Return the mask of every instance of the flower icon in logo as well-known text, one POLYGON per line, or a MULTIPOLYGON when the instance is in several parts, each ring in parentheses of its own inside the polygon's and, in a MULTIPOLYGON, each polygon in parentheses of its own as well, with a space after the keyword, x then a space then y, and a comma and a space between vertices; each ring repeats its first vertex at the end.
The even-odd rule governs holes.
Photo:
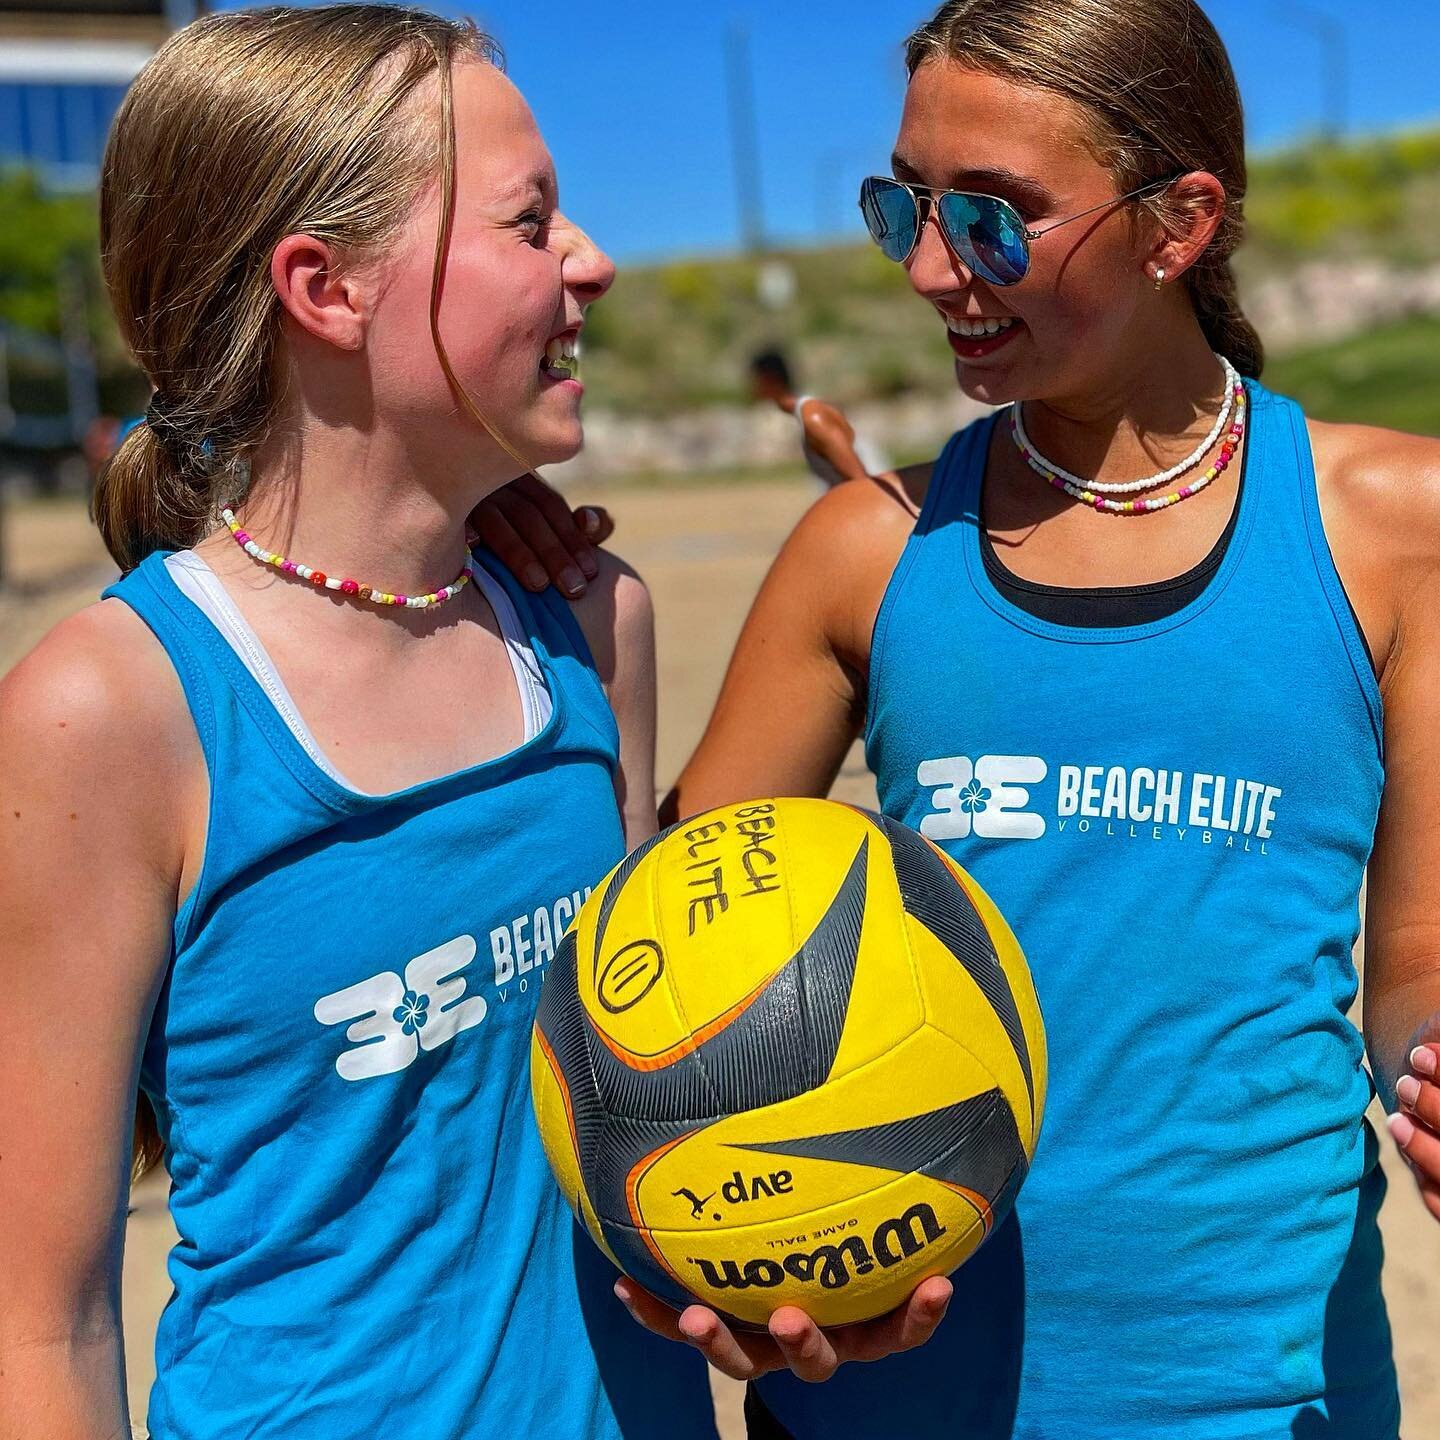
POLYGON ((991 790, 973 779, 959 791, 959 805, 966 813, 984 812, 992 795, 991 790))
POLYGON ((428 994, 418 994, 412 990, 406 990, 401 1005, 393 1010, 393 1019, 400 1024, 405 1035, 413 1034, 427 1023, 429 999, 428 994))

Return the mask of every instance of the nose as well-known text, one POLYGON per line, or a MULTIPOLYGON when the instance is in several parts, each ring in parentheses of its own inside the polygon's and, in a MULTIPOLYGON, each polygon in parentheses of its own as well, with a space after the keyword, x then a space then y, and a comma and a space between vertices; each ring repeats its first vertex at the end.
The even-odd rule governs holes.
POLYGON ((563 274, 566 285, 575 292, 582 304, 588 305, 598 300, 612 287, 616 274, 615 264, 579 226, 571 226, 571 243, 563 262, 563 274))
POLYGON ((924 215, 923 225, 915 248, 906 266, 912 288, 923 298, 933 301, 970 286, 974 278, 945 241, 933 208, 924 215))

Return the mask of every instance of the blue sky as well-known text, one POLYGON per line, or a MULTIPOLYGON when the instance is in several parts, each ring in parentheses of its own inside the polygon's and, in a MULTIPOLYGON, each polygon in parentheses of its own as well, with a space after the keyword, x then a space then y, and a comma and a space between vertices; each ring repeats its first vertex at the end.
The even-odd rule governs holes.
MULTIPOLYGON (((529 98, 557 161, 564 208, 621 261, 736 247, 739 231, 726 101, 725 38, 732 25, 748 30, 761 148, 762 191, 767 233, 781 242, 860 231, 854 196, 860 175, 887 168, 903 90, 902 39, 935 8, 930 0, 595 0, 566 5, 550 0, 477 0, 473 5, 441 0, 440 9, 471 13, 503 43, 510 74, 529 98)), ((1269 147, 1319 126, 1325 113, 1324 70, 1319 42, 1291 18, 1304 10, 1326 16, 1341 28, 1348 57, 1348 131, 1358 133, 1440 118, 1440 90, 1432 58, 1440 52, 1440 2, 1426 0, 1209 0, 1205 7, 1222 32, 1241 82, 1251 147, 1269 147)))

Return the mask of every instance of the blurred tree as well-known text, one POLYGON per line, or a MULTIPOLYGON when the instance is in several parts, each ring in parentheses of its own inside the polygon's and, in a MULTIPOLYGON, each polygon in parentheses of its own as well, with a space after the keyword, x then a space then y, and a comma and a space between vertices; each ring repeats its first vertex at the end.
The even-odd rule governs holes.
POLYGON ((18 327, 58 339, 61 333, 61 309, 57 277, 68 262, 85 276, 85 289, 92 308, 101 294, 98 263, 98 220, 94 196, 50 195, 41 190, 33 174, 24 170, 0 170, 0 318, 18 327))

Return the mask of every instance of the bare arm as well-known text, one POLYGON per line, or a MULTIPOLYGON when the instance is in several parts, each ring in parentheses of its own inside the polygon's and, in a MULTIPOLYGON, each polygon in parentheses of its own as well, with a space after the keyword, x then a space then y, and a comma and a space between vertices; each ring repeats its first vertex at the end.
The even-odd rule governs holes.
POLYGON ((128 611, 117 613, 112 602, 66 623, 0 685, 0 983, 6 999, 6 1040, 0 1055, 0 1346, 0 1433, 35 1440, 108 1440, 129 1435, 119 1317, 120 1268, 139 1057, 168 953, 182 860, 179 824, 156 802, 185 784, 172 760, 174 706, 185 712, 174 677, 128 611))
POLYGON ((824 401, 812 399, 805 406, 801 417, 807 444, 826 461, 847 481, 867 478, 867 472, 855 449, 855 436, 853 428, 838 408, 824 401))
POLYGON ((656 831, 654 780, 656 728, 656 669, 653 609, 648 590, 636 572, 612 554, 598 551, 597 574, 575 607, 620 730, 620 762, 616 777, 616 796, 624 821, 627 847, 633 848, 656 831))
MULTIPOLYGON (((741 634, 713 714, 697 750, 679 778, 667 814, 687 815, 732 801, 769 794, 826 796, 864 719, 871 634, 883 594, 913 526, 913 511, 894 487, 868 480, 833 490, 812 506, 782 549, 763 584, 741 634)), ((905 476, 912 490, 922 494, 930 473, 927 465, 905 476)))
POLYGON ((1359 427, 1311 426, 1316 453, 1325 475, 1325 519, 1333 550, 1378 666, 1383 703, 1386 783, 1369 871, 1366 912, 1364 1015, 1367 1047, 1379 1097, 1394 1116, 1391 1130, 1415 1173, 1428 1209, 1440 1220, 1440 1087, 1434 1082, 1440 1063, 1440 728, 1440 485, 1440 447, 1432 441, 1359 427))
POLYGON ((1400 551, 1393 634, 1381 678, 1385 713, 1386 788, 1368 875, 1364 1012, 1367 1045, 1380 1099, 1390 1111, 1400 1107, 1391 1129, 1415 1172, 1427 1208, 1440 1221, 1440 1035, 1440 456, 1440 447, 1424 444, 1407 447, 1403 472, 1394 478, 1412 498, 1422 496, 1421 524, 1409 505, 1411 532, 1400 551))
MULTIPOLYGON (((1389 1110, 1396 1107, 1396 1085, 1412 1067, 1408 1059, 1415 1047, 1428 1042, 1440 1049, 1440 744, 1440 610, 1440 559, 1437 555, 1436 575, 1431 583, 1416 593, 1402 620, 1397 645, 1385 676, 1386 788, 1370 866, 1367 898, 1364 1007, 1367 1044, 1380 1097, 1389 1110)), ((1440 1103, 1427 1099, 1426 1112, 1440 1131, 1440 1103)), ((1436 1171, 1437 1215, 1440 1219, 1440 1169, 1436 1171)))

